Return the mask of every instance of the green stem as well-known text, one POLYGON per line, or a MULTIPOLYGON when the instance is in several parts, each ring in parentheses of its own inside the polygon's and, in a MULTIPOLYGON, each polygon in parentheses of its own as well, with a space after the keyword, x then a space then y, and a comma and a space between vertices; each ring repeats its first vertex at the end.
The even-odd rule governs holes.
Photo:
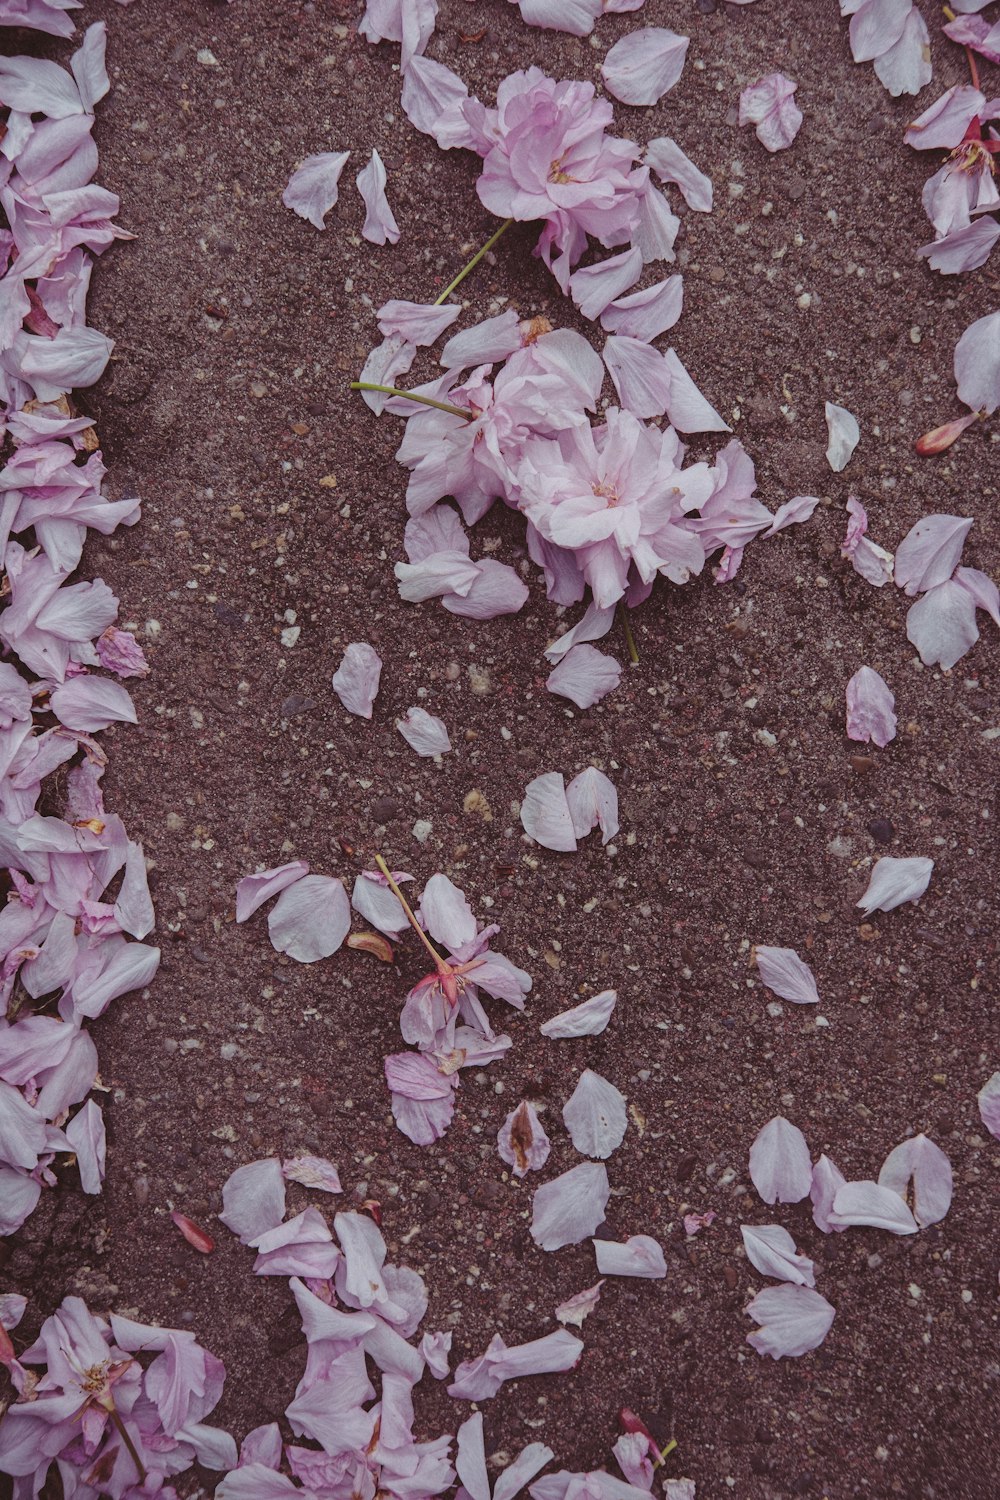
POLYGON ((446 973, 450 975, 451 971, 449 967, 432 945, 421 927, 381 854, 375 854, 375 861, 387 881, 390 889, 399 902, 410 923, 432 958, 439 973, 446 973))
POLYGON ((619 604, 619 610, 620 618, 622 623, 630 659, 633 665, 638 665, 640 660, 639 654, 629 619, 629 612, 625 604, 619 604))
POLYGON ((414 392, 370 382, 355 381, 350 383, 350 390, 378 392, 407 399, 419 404, 441 410, 469 421, 473 420, 475 413, 470 409, 462 408, 430 398, 414 392))
POLYGON ((109 1415, 116 1429, 134 1464, 138 1477, 140 1485, 145 1483, 147 1476, 147 1471, 121 1418, 116 1408, 112 1405, 109 1409, 109 1415))
POLYGON ((472 258, 434 302, 434 307, 443 304, 452 293, 492 248, 515 220, 509 217, 472 258))
POLYGON ((654 1460, 653 1465, 654 1469, 662 1465, 671 1452, 678 1447, 677 1439, 672 1438, 662 1450, 660 1450, 658 1458, 654 1460))

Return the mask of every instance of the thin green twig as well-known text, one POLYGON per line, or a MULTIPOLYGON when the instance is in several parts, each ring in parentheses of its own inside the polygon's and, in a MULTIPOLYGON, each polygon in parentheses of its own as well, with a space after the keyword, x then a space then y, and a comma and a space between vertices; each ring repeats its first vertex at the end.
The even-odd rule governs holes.
POLYGON ((350 390, 379 392, 389 395, 399 397, 452 414, 468 421, 472 420, 475 414, 472 410, 436 400, 418 393, 370 382, 355 381, 350 383, 350 390))
POLYGON ((512 218, 508 218, 464 267, 434 302, 433 306, 438 306, 444 303, 450 295, 493 247, 514 221, 512 218))

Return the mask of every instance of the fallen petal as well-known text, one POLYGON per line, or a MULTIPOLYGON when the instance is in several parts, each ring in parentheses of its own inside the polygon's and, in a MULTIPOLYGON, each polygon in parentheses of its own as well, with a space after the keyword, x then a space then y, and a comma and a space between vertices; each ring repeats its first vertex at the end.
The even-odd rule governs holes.
POLYGON ((885 855, 878 860, 872 870, 867 889, 856 905, 867 916, 878 910, 889 912, 902 904, 918 900, 927 889, 934 866, 934 860, 926 857, 900 858, 885 855))
POLYGON ((762 1326, 747 1336, 747 1341, 762 1355, 769 1355, 775 1359, 801 1356, 822 1344, 834 1320, 835 1308, 813 1289, 787 1284, 775 1287, 767 1287, 754 1298, 745 1311, 762 1326))
POLYGON ((896 736, 897 718, 894 711, 894 696, 882 677, 873 669, 863 666, 850 679, 846 688, 846 733, 850 739, 864 743, 872 742, 884 749, 896 736))
POLYGON ((581 1154, 602 1159, 608 1158, 624 1139, 628 1123, 625 1099, 616 1087, 596 1072, 586 1068, 581 1075, 572 1095, 563 1108, 562 1116, 575 1148, 581 1154))
POLYGON ((856 417, 843 407, 827 401, 825 405, 825 409, 829 438, 826 457, 833 472, 841 472, 850 460, 860 439, 860 428, 856 417))
POLYGON ((537 1189, 534 1195, 531 1234, 536 1244, 543 1250, 554 1251, 592 1236, 604 1219, 610 1188, 606 1169, 602 1163, 583 1162, 537 1189))
POLYGON ((819 1004, 819 996, 814 977, 811 970, 792 949, 756 945, 752 951, 763 983, 779 997, 797 1004, 819 1004))
POLYGON ((568 1039, 601 1034, 606 1028, 617 1003, 617 991, 606 990, 551 1018, 540 1026, 541 1033, 552 1039, 568 1039))
POLYGON ((812 1181, 812 1169, 808 1146, 802 1132, 782 1116, 776 1116, 763 1127, 756 1137, 750 1150, 749 1167, 751 1179, 763 1201, 770 1204, 798 1202, 809 1194, 812 1181))

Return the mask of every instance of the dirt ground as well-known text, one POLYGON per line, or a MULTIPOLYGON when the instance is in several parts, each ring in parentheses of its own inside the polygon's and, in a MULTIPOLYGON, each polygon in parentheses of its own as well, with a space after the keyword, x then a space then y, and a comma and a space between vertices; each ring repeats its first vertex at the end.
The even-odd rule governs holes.
MULTIPOLYGON (((812 522, 750 546, 736 584, 661 588, 635 618, 641 661, 601 705, 582 714, 545 691, 544 645, 565 626, 531 570, 531 601, 515 618, 479 623, 399 601, 392 573, 405 520, 397 418, 375 419, 347 387, 377 336, 372 309, 392 295, 430 301, 494 226, 474 195, 476 159, 418 136, 399 110, 398 49, 358 38, 359 0, 87 3, 84 18, 107 20, 112 92, 98 110, 101 180, 122 196, 121 222, 138 235, 97 263, 89 320, 119 341, 108 378, 83 403, 96 414, 114 496, 134 489, 145 505, 138 528, 89 544, 84 569, 112 584, 147 643, 153 675, 135 688, 141 726, 109 732, 108 798, 151 857, 163 967, 150 993, 119 1000, 95 1027, 111 1136, 104 1196, 85 1200, 70 1178, 0 1252, 3 1288, 28 1292, 35 1321, 72 1290, 113 1309, 195 1330, 230 1371, 217 1419, 237 1434, 281 1414, 303 1366, 304 1346, 286 1283, 252 1277, 252 1257, 213 1218, 232 1167, 270 1153, 320 1152, 338 1163, 348 1195, 381 1199, 390 1257, 424 1273, 431 1296, 426 1328, 452 1327, 456 1358, 552 1331, 555 1304, 596 1279, 589 1246, 542 1254, 528 1235, 532 1184, 506 1180, 495 1130, 522 1096, 542 1102, 555 1126, 548 1176, 575 1163, 558 1113, 583 1065, 616 1082, 640 1117, 611 1161, 610 1232, 655 1234, 668 1253, 665 1281, 607 1283, 575 1372, 519 1382, 485 1405, 488 1454, 544 1439, 569 1469, 606 1464, 623 1402, 680 1445, 666 1472, 694 1477, 700 1500, 802 1496, 985 1500, 997 1494, 999 1146, 980 1123, 974 1095, 997 1065, 996 791, 998 646, 992 625, 951 675, 922 668, 905 638, 903 596, 870 588, 838 557, 848 493, 864 499, 876 540, 891 548, 922 513, 975 514, 964 561, 1000 577, 998 428, 985 424, 936 461, 913 457, 913 436, 956 412, 950 356, 962 328, 996 304, 996 267, 943 281, 913 255, 928 236, 919 190, 935 164, 902 146, 904 123, 966 72, 963 53, 934 36, 935 81, 917 103, 889 99, 869 67, 853 65, 835 0, 761 0, 753 7, 671 0, 598 23, 597 45, 527 28, 507 0, 443 0, 431 50, 490 102, 499 79, 531 61, 557 76, 596 79, 606 44, 644 20, 692 36, 684 78, 655 110, 615 108, 622 135, 673 134, 715 181, 716 212, 683 216, 684 315, 671 336, 681 358, 753 456, 764 502, 822 495, 812 522), (415 1148, 393 1126, 382 1074, 405 991, 423 970, 415 944, 404 939, 390 969, 361 952, 302 967, 273 953, 263 915, 237 929, 233 888, 254 867, 300 857, 351 882, 376 851, 417 878, 446 871, 536 983, 506 1060, 462 1082, 454 1125, 434 1149, 415 1148), (782 1112, 851 1177, 869 1177, 904 1134, 926 1129, 953 1160, 957 1193, 945 1222, 910 1238, 817 1232, 805 1204, 770 1212, 748 1184, 747 1150, 760 1125, 782 1112), (838 1315, 819 1352, 779 1363, 757 1357, 743 1308, 762 1282, 743 1257, 738 1224, 775 1219, 789 1227, 838 1315), (514 809, 533 775, 596 764, 619 786, 623 832, 606 851, 594 836, 568 857, 527 844, 514 809), (793 149, 771 158, 735 121, 739 89, 777 66, 797 80, 805 122, 793 149), (888 678, 904 730, 884 753, 844 738, 843 686, 863 662, 888 678), (924 900, 863 924, 855 907, 873 857, 931 854, 936 870, 924 900), (302 156, 336 148, 353 154, 323 234, 283 209, 279 194, 302 156), (821 1014, 773 1003, 748 961, 755 941, 797 947, 817 973, 821 1014), (343 711, 329 681, 348 641, 370 640, 386 662, 371 724, 343 711), (397 248, 367 245, 352 173, 379 148, 402 237, 397 248), (622 998, 605 1035, 572 1043, 545 1042, 537 1025, 575 999, 612 985, 622 998), (416 759, 393 725, 417 701, 446 720, 456 750, 440 765, 416 759), (863 440, 845 476, 826 464, 825 398, 858 414, 863 440), (198 1257, 170 1224, 176 1206, 217 1234, 215 1254, 198 1257), (711 1208, 717 1222, 688 1243, 680 1215, 711 1208)), ((465 283, 465 326, 505 304, 579 327, 522 230, 508 234, 491 262, 465 283)), ((498 507, 474 531, 474 548, 520 563, 524 531, 498 507)), ((418 1397, 420 1437, 453 1428, 467 1412, 437 1388, 418 1397)))

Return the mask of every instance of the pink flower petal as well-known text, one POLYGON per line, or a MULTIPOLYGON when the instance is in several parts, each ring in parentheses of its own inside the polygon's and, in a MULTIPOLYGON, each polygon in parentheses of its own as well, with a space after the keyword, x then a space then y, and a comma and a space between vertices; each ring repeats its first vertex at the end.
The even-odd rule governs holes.
MULTIPOLYGON (((401 904, 389 888, 381 872, 363 871, 356 878, 351 900, 352 905, 357 912, 381 932, 391 937, 396 937, 408 927, 409 923, 401 904)), ((400 885, 413 879, 412 875, 399 871, 393 871, 393 879, 400 885)))
POLYGON ((105 1173, 106 1155, 106 1135, 102 1109, 90 1098, 65 1128, 65 1135, 76 1156, 82 1190, 88 1194, 99 1194, 105 1173))
POLYGON ((792 949, 755 945, 753 952, 759 974, 764 984, 781 998, 797 1004, 816 1004, 820 1002, 815 980, 811 970, 792 949))
POLYGON ((775 513, 772 523, 762 535, 769 536, 774 535, 792 524, 800 524, 809 520, 820 502, 818 497, 799 496, 783 503, 775 513))
MULTIPOLYGON (((400 335, 391 335, 371 350, 361 371, 360 380, 364 382, 398 388, 400 377, 408 372, 416 355, 416 346, 406 340, 400 335)), ((362 391, 361 396, 367 406, 378 416, 395 399, 379 391, 362 391)))
POLYGON ((466 1361, 456 1369, 454 1381, 446 1390, 453 1399, 478 1401, 491 1398, 505 1381, 531 1375, 560 1372, 572 1369, 579 1360, 584 1348, 583 1342, 563 1329, 523 1345, 508 1347, 499 1335, 495 1335, 485 1353, 477 1359, 466 1361))
POLYGON ((462 309, 460 304, 422 304, 404 300, 392 299, 383 304, 377 311, 378 327, 384 337, 399 336, 408 343, 419 347, 430 346, 460 316, 462 309))
POLYGON ((537 1189, 534 1195, 531 1231, 535 1243, 543 1250, 554 1251, 592 1236, 604 1219, 610 1188, 606 1169, 603 1163, 583 1162, 537 1189))
POLYGON ((908 126, 904 136, 906 143, 916 149, 939 149, 952 150, 961 143, 971 119, 980 113, 986 102, 984 94, 970 85, 953 85, 908 126))
POLYGON ((542 1169, 550 1153, 550 1142, 533 1105, 525 1101, 509 1114, 501 1127, 497 1137, 498 1150, 502 1160, 511 1165, 515 1177, 524 1178, 529 1171, 542 1169))
POLYGON ((447 729, 441 719, 431 715, 420 706, 408 708, 405 718, 396 721, 396 728, 405 740, 418 755, 425 758, 434 757, 450 752, 452 748, 447 729))
POLYGON ((339 179, 351 152, 332 152, 308 156, 293 174, 282 196, 283 204, 320 230, 325 229, 325 216, 336 204, 339 194, 339 179))
POLYGON ((850 679, 846 688, 846 733, 850 739, 865 743, 872 742, 884 749, 896 735, 897 718, 894 711, 894 696, 882 677, 873 669, 863 666, 850 679))
POLYGON ((238 884, 236 894, 236 923, 244 923, 268 900, 308 873, 310 868, 305 860, 297 860, 243 878, 238 884))
POLYGON ((958 567, 953 579, 971 594, 977 608, 986 611, 996 624, 1000 627, 1000 590, 990 577, 979 570, 966 567, 958 567))
POLYGON ((883 1228, 897 1235, 917 1233, 918 1225, 902 1197, 890 1188, 871 1181, 846 1182, 835 1193, 830 1221, 834 1227, 868 1227, 883 1228))
POLYGON ((405 70, 401 95, 401 107, 416 129, 433 137, 441 149, 460 147, 474 149, 474 134, 465 116, 462 105, 469 99, 468 88, 450 68, 429 58, 415 55, 405 70))
POLYGON ((463 369, 504 360, 522 346, 521 328, 517 312, 509 307, 502 314, 484 320, 473 327, 452 336, 443 347, 440 362, 445 369, 463 369))
POLYGON ((950 579, 930 589, 911 606, 906 619, 906 636, 916 648, 925 666, 938 665, 950 671, 980 638, 975 616, 976 603, 971 593, 958 582, 950 579))
POLYGON ((282 1171, 286 1180, 332 1194, 338 1194, 343 1191, 337 1169, 327 1159, 309 1155, 287 1158, 282 1164, 282 1171))
POLYGON ((595 21, 602 13, 602 0, 517 0, 522 18, 526 24, 543 29, 557 30, 579 37, 590 35, 595 21))
POLYGON ((552 772, 541 775, 530 782, 526 788, 520 814, 522 825, 529 836, 544 847, 560 852, 576 852, 577 844, 573 819, 567 797, 564 779, 561 773, 552 772))
POLYGON ((551 1039, 574 1039, 583 1036, 600 1034, 606 1029, 617 1002, 617 991, 607 990, 595 995, 577 1005, 554 1016, 539 1027, 541 1033, 551 1039))
POLYGON ((846 1180, 832 1161, 822 1154, 813 1167, 810 1195, 813 1206, 813 1221, 823 1233, 842 1232, 845 1226, 831 1222, 834 1199, 838 1190, 845 1185, 846 1180))
POLYGON ((959 399, 972 410, 992 414, 1000 405, 1000 310, 974 321, 961 336, 955 350, 954 367, 959 399))
POLYGON ((282 1223, 285 1211, 285 1184, 279 1159, 271 1157, 237 1168, 229 1177, 223 1187, 223 1211, 218 1217, 245 1244, 282 1223))
POLYGON ((663 354, 649 344, 638 339, 612 334, 605 342, 603 358, 623 407, 638 417, 644 419, 663 415, 668 409, 672 390, 671 374, 663 354))
POLYGON ((867 889, 856 905, 867 916, 878 910, 889 912, 902 904, 919 900, 927 889, 934 866, 934 860, 926 857, 900 858, 885 855, 878 860, 872 870, 867 889))
POLYGON ((332 678, 332 685, 346 711, 367 719, 371 719, 373 703, 378 692, 383 661, 371 645, 365 642, 354 642, 347 646, 339 668, 332 678))
POLYGON ((918 248, 917 255, 926 259, 930 268, 944 275, 958 275, 977 269, 986 263, 1000 235, 1000 225, 989 214, 967 223, 918 248))
POLYGON ((604 1159, 608 1158, 624 1140, 628 1124, 628 1119, 624 1097, 616 1087, 596 1072, 586 1068, 581 1075, 572 1095, 563 1107, 562 1117, 576 1150, 583 1155, 604 1159))
POLYGON ((419 1347, 427 1366, 434 1378, 439 1380, 446 1378, 450 1374, 448 1359, 452 1343, 452 1332, 428 1332, 423 1335, 419 1347))
POLYGON ((582 709, 590 708, 618 686, 621 678, 621 667, 615 659, 586 643, 571 648, 549 675, 546 686, 549 692, 565 697, 582 709))
POLYGON ((477 619, 490 619, 519 612, 529 598, 529 589, 513 568, 492 558, 483 558, 475 565, 476 575, 469 588, 442 595, 442 606, 451 613, 463 617, 477 619))
POLYGON ((601 69, 602 79, 607 90, 616 98, 629 105, 653 105, 676 84, 682 73, 689 39, 664 28, 648 27, 626 34, 609 50, 601 69))
POLYGON ((753 124, 758 139, 770 153, 790 148, 803 121, 803 116, 793 97, 798 86, 779 72, 773 72, 742 91, 739 103, 739 125, 753 124))
POLYGON ((301 963, 311 963, 330 956, 340 948, 350 929, 351 918, 350 903, 342 882, 337 878, 318 875, 306 875, 283 891, 268 917, 269 937, 274 948, 301 963))
POLYGON ((745 1311, 762 1326, 747 1336, 747 1340, 762 1356, 769 1355, 775 1359, 801 1356, 822 1344, 834 1320, 836 1310, 818 1292, 809 1288, 787 1284, 763 1289, 748 1306, 745 1311))
POLYGON ((399 586, 400 597, 407 602, 419 603, 445 594, 455 604, 454 596, 466 597, 481 574, 481 567, 471 561, 467 555, 456 551, 442 551, 415 563, 396 563, 394 570, 399 586))
POLYGON ((856 417, 845 408, 828 401, 824 404, 829 438, 826 456, 831 469, 835 472, 841 472, 846 466, 853 454, 860 439, 860 428, 856 417))
POLYGON ((566 798, 576 839, 585 838, 597 825, 601 829, 603 846, 619 833, 618 798, 614 785, 604 773, 591 766, 573 778, 566 788, 566 798))
POLYGON ((795 1285, 811 1287, 815 1285, 815 1266, 809 1258, 797 1252, 792 1236, 780 1225, 753 1226, 742 1225, 741 1232, 746 1254, 752 1265, 763 1274, 795 1285))
POLYGON ((711 179, 694 164, 674 139, 665 136, 654 139, 647 144, 644 154, 645 161, 662 182, 677 184, 689 207, 696 211, 711 212, 713 201, 713 187, 711 179))
POLYGON ((889 1153, 879 1173, 878 1184, 896 1191, 906 1202, 908 1192, 912 1190, 912 1213, 921 1228, 940 1222, 947 1214, 952 1200, 953 1180, 951 1164, 943 1151, 925 1135, 921 1133, 903 1142, 889 1153))
POLYGON ((965 539, 973 524, 973 519, 944 514, 933 514, 922 518, 913 526, 899 545, 895 555, 895 583, 909 596, 915 596, 949 580, 960 561, 965 539))
MULTIPOLYGON (((867 0, 867 3, 853 4, 849 32, 852 55, 856 63, 872 61, 890 49, 902 37, 913 0, 867 0)), ((842 13, 846 9, 842 3, 842 13)))
POLYGON ((809 1194, 812 1181, 812 1169, 808 1146, 802 1132, 782 1116, 775 1116, 760 1130, 751 1147, 749 1161, 750 1176, 762 1200, 768 1204, 798 1202, 809 1194))
POLYGON ((899 40, 874 60, 874 72, 891 96, 896 97, 903 93, 916 94, 931 80, 930 39, 926 24, 916 5, 912 4, 899 40))
POLYGON ((555 1318, 565 1325, 581 1327, 584 1321, 596 1308, 600 1300, 601 1290, 604 1284, 603 1278, 593 1286, 571 1296, 561 1303, 555 1310, 555 1318))
POLYGON ((1000 1071, 993 1074, 978 1093, 977 1098, 981 1119, 993 1136, 1000 1139, 1000 1071))
POLYGON ((624 1243, 595 1239, 593 1243, 598 1271, 604 1276, 610 1275, 648 1279, 661 1279, 666 1276, 666 1265, 662 1248, 656 1240, 648 1235, 633 1235, 624 1243))
POLYGON ((673 326, 679 319, 683 306, 683 278, 678 274, 611 302, 601 314, 601 325, 606 331, 648 343, 673 326))
POLYGON ((52 711, 65 727, 89 734, 101 731, 114 722, 138 723, 137 716, 132 698, 125 688, 109 679, 83 675, 65 681, 51 693, 49 702, 52 711))
POLYGON ((664 359, 670 379, 670 389, 666 412, 672 426, 682 433, 725 432, 731 430, 699 389, 674 350, 670 348, 665 352, 664 359))
POLYGON ((399 229, 388 203, 385 190, 387 179, 385 168, 378 151, 373 149, 370 161, 357 175, 356 183, 358 191, 365 203, 366 213, 362 234, 363 238, 377 245, 383 245, 387 242, 395 245, 400 237, 399 229))
POLYGON ((601 315, 613 301, 634 286, 642 272, 643 258, 638 249, 630 249, 605 260, 577 270, 569 277, 569 287, 572 298, 585 318, 594 319, 601 315))

